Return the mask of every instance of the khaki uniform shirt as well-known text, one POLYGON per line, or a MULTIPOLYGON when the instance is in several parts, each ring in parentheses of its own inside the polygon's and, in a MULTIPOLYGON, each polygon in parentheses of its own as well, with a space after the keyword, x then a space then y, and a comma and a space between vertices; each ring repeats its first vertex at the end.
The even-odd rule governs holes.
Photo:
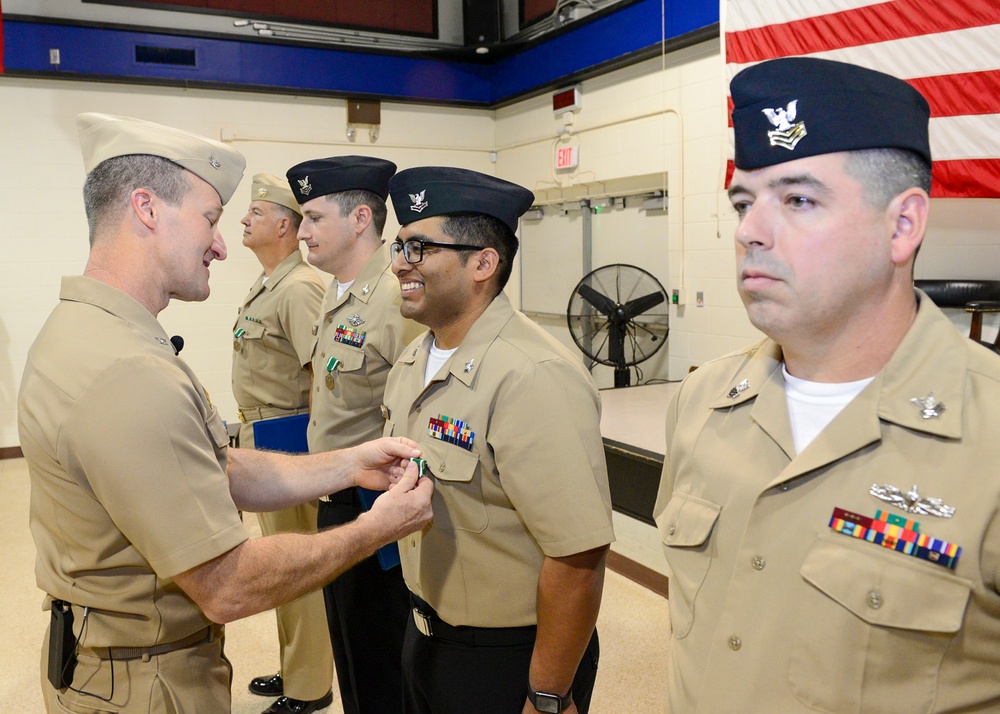
POLYGON ((227 429, 197 378, 177 355, 158 321, 137 301, 110 286, 83 276, 64 278, 59 302, 30 350, 19 393, 19 433, 31 480, 30 525, 37 549, 36 574, 38 587, 51 596, 91 608, 83 647, 144 646, 178 641, 207 626, 209 620, 170 578, 225 553, 249 538, 230 495, 226 470, 227 429))
POLYGON ((234 346, 232 369, 233 393, 245 421, 282 416, 282 410, 291 413, 308 407, 311 374, 305 367, 309 364, 313 340, 311 330, 322 302, 325 285, 315 270, 305 263, 300 252, 296 250, 280 263, 265 283, 263 272, 249 292, 233 326, 234 346))
POLYGON ((431 605, 446 622, 457 626, 512 627, 536 624, 536 586, 544 557, 564 557, 613 542, 610 493, 600 428, 600 400, 595 384, 579 359, 514 308, 502 292, 472 326, 462 343, 425 389, 424 372, 433 336, 429 333, 408 347, 391 372, 385 396, 389 414, 385 435, 406 436, 418 442, 435 483, 432 527, 398 542, 404 577, 410 590, 431 605), (445 420, 452 422, 441 439, 432 435, 445 420))
POLYGON ((308 435, 309 450, 313 453, 353 446, 381 436, 384 422, 381 410, 382 398, 389 370, 406 345, 425 329, 400 314, 401 301, 399 283, 390 270, 389 247, 387 243, 367 261, 349 290, 338 300, 336 282, 329 288, 320 312, 313 349, 313 395, 308 435), (332 356, 340 362, 331 373, 327 368, 332 356))
POLYGON ((670 570, 670 617, 673 630, 668 687, 672 712, 917 712, 996 711, 1000 706, 1000 480, 996 473, 1000 459, 1000 358, 961 335, 931 301, 920 292, 918 317, 884 369, 799 455, 794 449, 778 346, 770 339, 693 371, 677 393, 667 415, 667 455, 655 514, 670 570), (954 570, 830 528, 834 507, 872 519, 878 510, 918 522, 919 532, 963 548, 954 570), (952 518, 908 513, 870 494, 874 486, 893 485, 905 493, 915 484, 924 498, 937 498, 956 509, 952 518), (922 407, 912 401, 930 395, 941 405, 922 417, 922 407))

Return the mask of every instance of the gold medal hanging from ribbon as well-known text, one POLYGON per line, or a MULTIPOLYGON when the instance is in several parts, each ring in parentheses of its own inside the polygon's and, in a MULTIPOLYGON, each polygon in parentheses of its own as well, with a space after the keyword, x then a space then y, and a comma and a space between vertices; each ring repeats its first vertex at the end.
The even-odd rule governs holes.
POLYGON ((235 351, 240 352, 242 344, 240 339, 245 332, 244 328, 240 328, 235 331, 234 336, 233 347, 235 351))

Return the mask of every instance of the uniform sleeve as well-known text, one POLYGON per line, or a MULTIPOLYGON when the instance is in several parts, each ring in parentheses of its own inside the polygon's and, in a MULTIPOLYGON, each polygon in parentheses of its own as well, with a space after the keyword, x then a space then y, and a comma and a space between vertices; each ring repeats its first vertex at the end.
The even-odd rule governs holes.
POLYGON ((58 445, 59 458, 68 465, 70 473, 83 473, 89 487, 120 531, 146 559, 161 578, 168 578, 223 554, 249 538, 229 491, 229 481, 215 449, 224 445, 224 430, 214 437, 209 423, 219 419, 216 410, 208 411, 196 387, 181 369, 149 356, 119 361, 103 371, 78 401, 61 434, 58 445))
POLYGON ((320 281, 302 279, 293 281, 285 291, 278 310, 278 319, 280 327, 291 343, 296 354, 299 364, 304 367, 310 364, 315 340, 312 330, 320 311, 325 291, 320 281))
POLYGON ((672 398, 667 410, 665 426, 666 432, 666 451, 658 489, 657 497, 653 511, 654 522, 656 521, 666 508, 673 490, 673 473, 671 469, 671 446, 677 421, 682 386, 672 398))
POLYGON ((599 398, 595 387, 587 382, 574 367, 559 360, 550 360, 537 364, 517 377, 498 394, 489 428, 489 445, 494 451, 501 485, 543 552, 550 557, 563 557, 611 543, 614 539, 611 517, 611 501, 600 424, 599 398))

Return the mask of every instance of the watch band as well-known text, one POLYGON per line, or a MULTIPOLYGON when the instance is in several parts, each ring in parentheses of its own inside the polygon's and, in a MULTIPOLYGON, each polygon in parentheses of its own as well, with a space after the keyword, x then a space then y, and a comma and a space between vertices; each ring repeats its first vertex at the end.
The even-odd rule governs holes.
POLYGON ((572 694, 572 688, 566 695, 560 695, 548 692, 536 691, 529 684, 528 691, 528 699, 536 710, 545 714, 559 714, 567 709, 573 703, 572 694))

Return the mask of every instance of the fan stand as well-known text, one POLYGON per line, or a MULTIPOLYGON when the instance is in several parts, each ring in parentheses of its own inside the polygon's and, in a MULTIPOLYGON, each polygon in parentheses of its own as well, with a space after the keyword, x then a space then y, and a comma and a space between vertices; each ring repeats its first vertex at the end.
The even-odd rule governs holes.
POLYGON ((630 378, 631 374, 625 359, 625 351, 626 325, 624 312, 619 306, 610 317, 609 331, 608 360, 614 363, 614 388, 630 386, 630 378))

